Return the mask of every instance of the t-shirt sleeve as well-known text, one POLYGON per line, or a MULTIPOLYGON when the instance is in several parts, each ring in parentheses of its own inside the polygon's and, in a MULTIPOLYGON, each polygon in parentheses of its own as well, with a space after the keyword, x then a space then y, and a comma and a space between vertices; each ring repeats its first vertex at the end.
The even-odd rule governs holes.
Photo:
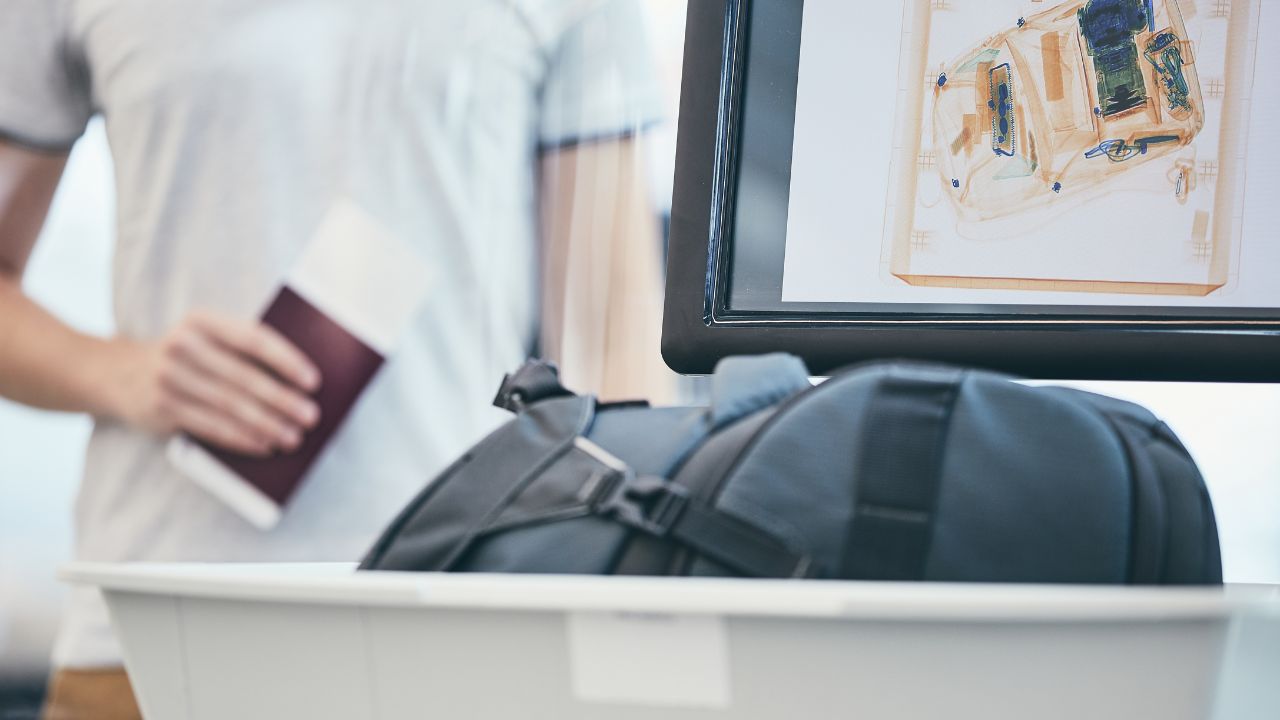
POLYGON ((592 3, 581 3, 548 49, 548 64, 541 95, 539 141, 544 148, 570 145, 585 141, 631 134, 661 119, 663 104, 653 53, 648 40, 642 0, 600 0, 592 3))
POLYGON ((82 134, 92 112, 87 71, 67 40, 66 0, 3 0, 0 4, 0 138, 39 149, 67 149, 82 134))

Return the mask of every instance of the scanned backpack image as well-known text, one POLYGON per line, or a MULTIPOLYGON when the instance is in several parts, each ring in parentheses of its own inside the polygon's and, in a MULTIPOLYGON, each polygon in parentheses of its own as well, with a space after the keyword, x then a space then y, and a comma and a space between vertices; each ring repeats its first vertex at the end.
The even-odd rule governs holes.
POLYGON ((1229 291, 1241 263, 1240 228, 1249 156, 1248 134, 1260 0, 913 0, 904 6, 894 145, 882 257, 883 281, 913 286, 1110 293, 1201 297, 1229 291))

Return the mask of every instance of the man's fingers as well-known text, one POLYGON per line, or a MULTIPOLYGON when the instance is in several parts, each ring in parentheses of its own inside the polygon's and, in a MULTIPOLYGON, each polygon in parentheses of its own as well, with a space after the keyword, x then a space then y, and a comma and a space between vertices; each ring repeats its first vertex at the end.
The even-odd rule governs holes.
POLYGON ((188 398, 223 416, 225 420, 237 425, 254 437, 264 439, 271 445, 287 451, 293 450, 301 443, 302 435, 300 427, 269 410, 240 389, 218 381, 183 363, 173 363, 165 371, 162 380, 170 392, 181 398, 188 398))
POLYGON ((309 392, 318 388, 321 379, 318 369, 305 355, 274 329, 260 323, 243 323, 213 314, 199 313, 191 315, 191 321, 220 343, 263 364, 291 383, 309 392))
POLYGON ((271 376, 260 368, 197 333, 192 333, 183 337, 177 348, 182 360, 191 363, 204 373, 214 378, 222 384, 236 388, 247 395, 300 428, 311 428, 319 419, 319 409, 315 402, 271 376))
POLYGON ((213 409, 194 403, 179 403, 173 410, 174 420, 181 429, 195 437, 227 450, 253 456, 268 456, 272 450, 271 444, 265 437, 261 437, 213 409))

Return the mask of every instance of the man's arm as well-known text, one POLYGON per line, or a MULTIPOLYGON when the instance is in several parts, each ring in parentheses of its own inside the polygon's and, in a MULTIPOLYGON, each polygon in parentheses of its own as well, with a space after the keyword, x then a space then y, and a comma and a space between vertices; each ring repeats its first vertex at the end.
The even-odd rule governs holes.
POLYGON ((159 434, 184 431, 230 450, 259 455, 297 447, 303 431, 316 423, 319 408, 304 394, 318 386, 320 376, 314 366, 284 338, 260 323, 245 323, 210 313, 194 313, 161 339, 95 338, 72 329, 25 296, 20 283, 67 160, 67 154, 37 153, 0 141, 0 396, 40 408, 110 417, 159 434))
POLYGON ((611 399, 649 399, 657 403, 671 402, 675 394, 675 377, 661 359, 662 280, 660 230, 645 175, 640 143, 632 139, 582 144, 546 153, 542 158, 540 179, 543 257, 543 349, 548 358, 558 362, 567 385, 611 399))

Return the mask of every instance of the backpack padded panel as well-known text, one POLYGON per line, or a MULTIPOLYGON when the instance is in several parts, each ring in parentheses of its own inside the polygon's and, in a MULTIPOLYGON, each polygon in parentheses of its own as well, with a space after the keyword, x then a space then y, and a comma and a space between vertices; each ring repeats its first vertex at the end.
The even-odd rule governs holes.
POLYGON ((930 579, 963 581, 976 579, 1017 582, 1118 583, 1126 581, 1131 491, 1124 451, 1107 422, 1093 408, 1072 398, 1065 401, 992 375, 972 372, 966 379, 952 418, 932 550, 926 575, 930 579))

